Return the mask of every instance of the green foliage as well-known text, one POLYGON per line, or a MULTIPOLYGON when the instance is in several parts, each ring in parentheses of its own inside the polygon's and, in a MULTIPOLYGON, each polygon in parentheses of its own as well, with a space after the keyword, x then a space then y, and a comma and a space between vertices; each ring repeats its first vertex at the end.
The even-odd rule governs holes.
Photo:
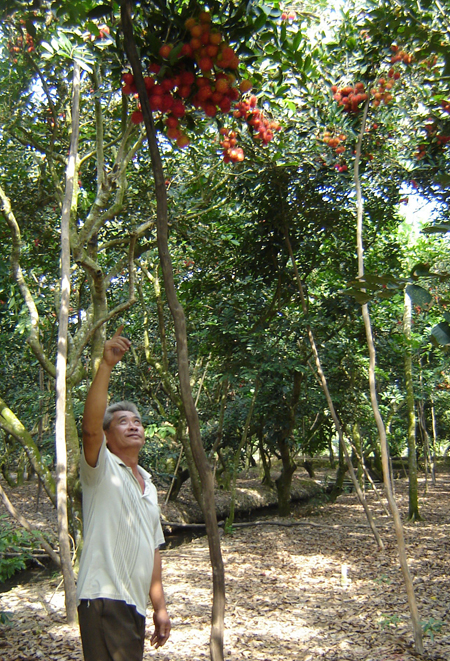
POLYGON ((0 517, 0 582, 5 581, 16 573, 26 568, 27 563, 32 557, 32 552, 36 545, 33 535, 25 530, 19 529, 15 529, 8 520, 5 514, 0 517), (15 554, 9 556, 7 554, 15 554))
POLYGON ((437 620, 432 617, 428 620, 421 622, 422 628, 423 626, 423 631, 424 635, 430 636, 432 643, 434 640, 434 635, 440 632, 444 624, 444 622, 440 620, 437 620))

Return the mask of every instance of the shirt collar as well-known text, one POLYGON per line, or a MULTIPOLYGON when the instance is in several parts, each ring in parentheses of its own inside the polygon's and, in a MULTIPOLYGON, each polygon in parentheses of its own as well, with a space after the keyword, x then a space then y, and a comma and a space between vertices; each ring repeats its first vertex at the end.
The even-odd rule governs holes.
MULTIPOLYGON (((152 480, 151 476, 144 468, 139 465, 138 464, 137 468, 139 472, 145 481, 147 481, 151 482, 152 480)), ((129 468, 120 457, 119 457, 113 453, 107 448, 106 448, 109 454, 114 461, 119 465, 129 468)))

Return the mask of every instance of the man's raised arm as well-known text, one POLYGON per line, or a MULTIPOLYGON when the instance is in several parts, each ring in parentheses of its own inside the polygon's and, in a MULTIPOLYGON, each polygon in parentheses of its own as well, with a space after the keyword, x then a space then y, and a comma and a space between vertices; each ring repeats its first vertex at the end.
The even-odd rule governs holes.
POLYGON ((111 339, 105 342, 103 357, 88 393, 85 404, 82 426, 84 455, 89 466, 95 467, 103 440, 103 420, 107 405, 108 390, 111 373, 113 368, 122 358, 131 346, 131 342, 127 338, 120 336, 124 326, 121 325, 111 339))

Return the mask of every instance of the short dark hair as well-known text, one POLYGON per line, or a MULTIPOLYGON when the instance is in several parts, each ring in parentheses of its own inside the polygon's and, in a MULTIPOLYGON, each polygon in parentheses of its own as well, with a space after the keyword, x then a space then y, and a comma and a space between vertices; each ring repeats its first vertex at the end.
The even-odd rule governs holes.
POLYGON ((109 405, 106 410, 103 421, 103 430, 107 431, 113 418, 113 414, 118 411, 129 411, 135 414, 141 421, 141 416, 135 404, 129 401, 122 401, 109 405))

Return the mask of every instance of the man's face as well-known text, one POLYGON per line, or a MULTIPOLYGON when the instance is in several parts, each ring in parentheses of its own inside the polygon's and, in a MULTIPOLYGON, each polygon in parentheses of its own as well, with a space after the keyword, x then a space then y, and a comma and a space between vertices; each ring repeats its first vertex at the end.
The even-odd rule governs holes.
POLYGON ((115 454, 119 454, 124 451, 131 450, 140 450, 144 444, 145 440, 144 429, 138 416, 130 411, 115 411, 108 429, 105 433, 108 446, 111 452, 115 454))

